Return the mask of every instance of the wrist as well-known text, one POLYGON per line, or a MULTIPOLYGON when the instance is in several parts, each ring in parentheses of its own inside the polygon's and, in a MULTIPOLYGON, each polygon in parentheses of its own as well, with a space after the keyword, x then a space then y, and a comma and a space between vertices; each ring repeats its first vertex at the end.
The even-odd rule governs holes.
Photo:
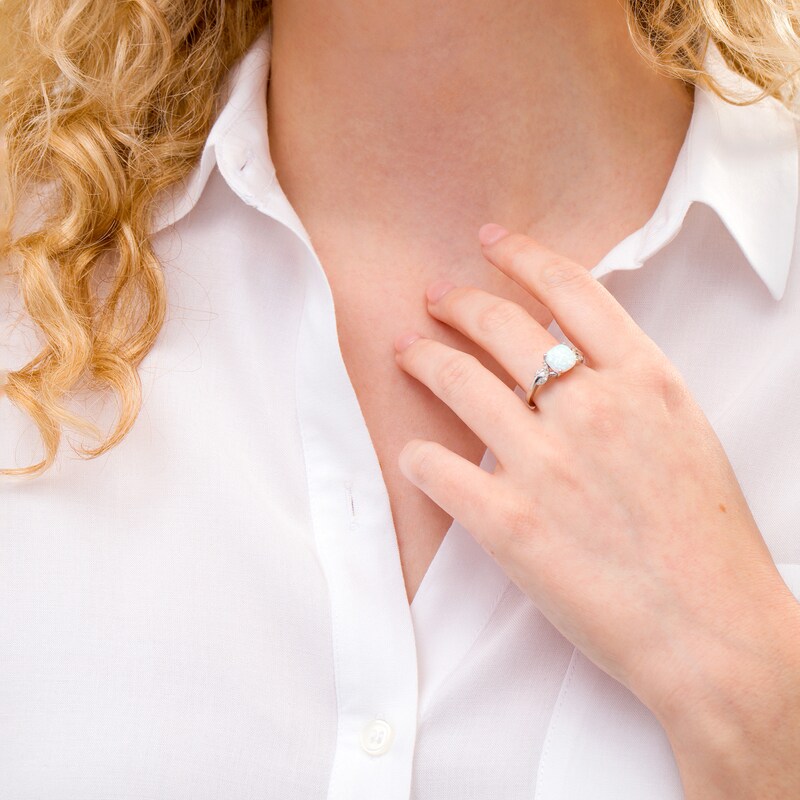
POLYGON ((679 768, 687 800, 731 800, 770 797, 800 797, 800 606, 793 596, 788 599, 781 594, 769 604, 759 606, 758 622, 744 620, 724 636, 676 651, 675 664, 683 664, 681 672, 662 684, 663 689, 644 698, 665 729, 679 768))

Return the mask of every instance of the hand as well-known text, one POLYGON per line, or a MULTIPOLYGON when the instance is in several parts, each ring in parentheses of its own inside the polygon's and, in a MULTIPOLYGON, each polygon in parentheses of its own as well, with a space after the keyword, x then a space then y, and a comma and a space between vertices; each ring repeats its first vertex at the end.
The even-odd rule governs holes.
MULTIPOLYGON (((547 307, 566 336, 586 359, 538 390, 535 412, 474 356, 413 333, 398 337, 396 362, 449 406, 494 453, 498 465, 491 474, 434 441, 411 440, 400 453, 399 466, 408 479, 461 522, 558 629, 600 667, 629 688, 654 711, 669 733, 686 785, 705 781, 696 758, 708 736, 734 744, 737 736, 771 732, 772 714, 786 711, 785 697, 768 698, 757 713, 739 695, 754 690, 800 693, 800 607, 780 577, 719 440, 673 365, 606 289, 585 268, 551 252, 524 235, 487 224, 481 230, 484 257, 547 307)), ((440 282, 429 287, 428 312, 485 348, 521 387, 527 389, 547 350, 559 342, 519 305, 472 286, 452 287, 440 282)), ((800 708, 794 703, 794 729, 800 728, 800 708)))

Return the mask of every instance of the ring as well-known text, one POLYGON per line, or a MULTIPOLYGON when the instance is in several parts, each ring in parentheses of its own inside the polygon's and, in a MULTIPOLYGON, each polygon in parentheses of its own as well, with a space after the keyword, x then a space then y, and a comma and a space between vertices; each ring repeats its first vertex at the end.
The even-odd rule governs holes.
POLYGON ((552 377, 557 377, 572 369, 577 363, 584 363, 584 356, 578 349, 565 342, 563 342, 552 347, 545 353, 542 366, 536 373, 526 395, 526 402, 532 410, 537 410, 534 400, 535 392, 552 377))

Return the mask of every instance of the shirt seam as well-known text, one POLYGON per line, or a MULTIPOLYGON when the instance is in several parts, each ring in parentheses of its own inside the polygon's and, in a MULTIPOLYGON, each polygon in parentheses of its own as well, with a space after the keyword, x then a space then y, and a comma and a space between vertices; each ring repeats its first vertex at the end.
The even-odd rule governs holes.
POLYGON ((561 722, 560 717, 565 700, 571 689, 578 662, 580 651, 575 647, 569 664, 553 711, 539 762, 534 800, 548 800, 545 792, 547 769, 552 744, 561 722))

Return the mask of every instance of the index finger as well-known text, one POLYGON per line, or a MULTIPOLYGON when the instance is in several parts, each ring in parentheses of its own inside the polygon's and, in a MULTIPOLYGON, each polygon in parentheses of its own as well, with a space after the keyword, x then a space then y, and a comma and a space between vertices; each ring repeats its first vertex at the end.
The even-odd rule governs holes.
POLYGON ((490 223, 481 227, 479 235, 484 255, 489 261, 532 294, 549 309, 562 331, 586 356, 591 366, 616 366, 635 352, 641 352, 644 333, 612 294, 584 267, 550 250, 524 234, 512 233, 501 227, 490 223))

